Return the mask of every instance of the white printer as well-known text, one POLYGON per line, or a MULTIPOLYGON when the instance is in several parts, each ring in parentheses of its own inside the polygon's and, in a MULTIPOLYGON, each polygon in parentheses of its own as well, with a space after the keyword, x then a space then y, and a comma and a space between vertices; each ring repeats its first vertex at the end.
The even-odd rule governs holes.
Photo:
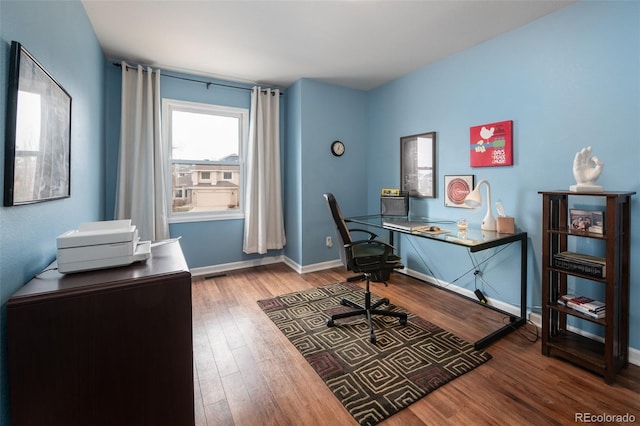
POLYGON ((89 222, 81 224, 77 230, 69 231, 57 237, 57 257, 58 271, 62 273, 70 273, 129 265, 134 262, 149 259, 151 247, 150 241, 139 241, 138 232, 135 225, 131 225, 131 220, 114 220, 110 221, 89 222))

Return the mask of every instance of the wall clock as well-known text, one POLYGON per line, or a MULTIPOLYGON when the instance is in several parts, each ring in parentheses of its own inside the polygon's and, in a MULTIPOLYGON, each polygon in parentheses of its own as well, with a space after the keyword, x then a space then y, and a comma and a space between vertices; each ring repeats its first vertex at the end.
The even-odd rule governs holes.
POLYGON ((343 155, 345 151, 345 146, 343 142, 336 140, 331 145, 331 151, 333 155, 338 157, 343 155))

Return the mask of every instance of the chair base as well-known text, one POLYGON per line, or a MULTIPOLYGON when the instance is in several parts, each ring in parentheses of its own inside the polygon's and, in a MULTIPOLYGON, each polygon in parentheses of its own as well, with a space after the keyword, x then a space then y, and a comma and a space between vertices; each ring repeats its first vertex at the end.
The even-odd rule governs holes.
POLYGON ((356 309, 353 311, 335 314, 327 320, 327 326, 331 327, 335 325, 334 321, 340 319, 363 315, 367 318, 370 334, 370 340, 375 345, 376 341, 372 319, 372 315, 379 315, 398 318, 401 325, 407 325, 407 314, 405 313, 396 312, 378 309, 381 305, 390 304, 389 299, 384 298, 372 305, 371 302, 371 294, 369 288, 369 275, 365 274, 366 283, 365 298, 365 304, 361 305, 348 299, 342 299, 341 304, 356 309))

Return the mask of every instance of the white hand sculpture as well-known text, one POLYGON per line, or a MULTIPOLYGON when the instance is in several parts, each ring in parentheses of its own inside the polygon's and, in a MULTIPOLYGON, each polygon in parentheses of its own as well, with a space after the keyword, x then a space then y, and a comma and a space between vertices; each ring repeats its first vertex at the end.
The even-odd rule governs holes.
POLYGON ((602 171, 604 164, 595 156, 591 157, 592 148, 589 146, 582 149, 575 155, 573 165, 573 173, 578 185, 591 185, 595 183, 602 171))

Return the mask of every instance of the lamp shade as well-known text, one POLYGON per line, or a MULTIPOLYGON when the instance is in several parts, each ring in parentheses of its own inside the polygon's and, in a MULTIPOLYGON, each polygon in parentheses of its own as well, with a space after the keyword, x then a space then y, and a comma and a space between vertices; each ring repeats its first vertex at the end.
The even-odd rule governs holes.
POLYGON ((496 220, 492 213, 491 208, 491 194, 490 185, 488 181, 483 179, 478 183, 473 191, 466 196, 464 203, 468 206, 474 208, 480 207, 482 204, 482 197, 480 193, 480 187, 482 183, 486 184, 487 190, 487 211, 481 225, 481 230, 492 231, 496 231, 496 220))
POLYGON ((464 201, 465 204, 470 207, 475 208, 480 207, 482 204, 482 197, 479 190, 479 185, 477 185, 474 190, 467 195, 464 201))

